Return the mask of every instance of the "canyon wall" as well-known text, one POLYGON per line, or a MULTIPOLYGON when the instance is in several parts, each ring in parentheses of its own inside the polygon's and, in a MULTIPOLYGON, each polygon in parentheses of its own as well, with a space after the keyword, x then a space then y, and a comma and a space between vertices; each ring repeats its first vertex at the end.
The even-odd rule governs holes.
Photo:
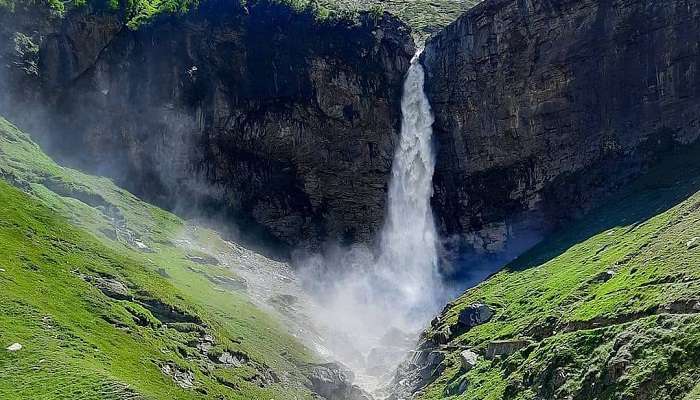
POLYGON ((696 1, 550 0, 489 0, 473 8, 429 41, 423 55, 427 76, 427 91, 436 117, 435 134, 438 148, 433 207, 443 235, 460 235, 463 245, 484 252, 500 252, 511 242, 524 241, 582 211, 627 180, 665 150, 697 140, 700 117, 700 5, 696 1))
POLYGON ((399 127, 401 86, 414 51, 409 27, 387 14, 362 13, 351 19, 319 21, 312 12, 263 1, 244 4, 236 1, 212 0, 183 15, 162 16, 135 30, 128 28, 121 14, 86 6, 59 17, 38 6, 17 7, 13 12, 0 14, 0 60, 5 76, 0 81, 0 111, 34 134, 51 154, 74 166, 112 177, 122 186, 155 203, 187 215, 194 209, 207 210, 210 216, 236 222, 247 232, 282 245, 316 247, 325 240, 369 241, 383 220, 387 185, 399 127))

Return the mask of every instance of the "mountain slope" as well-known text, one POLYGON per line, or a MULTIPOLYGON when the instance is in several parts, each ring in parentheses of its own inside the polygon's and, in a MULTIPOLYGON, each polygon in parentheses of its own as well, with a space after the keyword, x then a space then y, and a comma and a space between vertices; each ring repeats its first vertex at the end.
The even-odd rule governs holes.
POLYGON ((260 264, 274 269, 283 266, 223 240, 211 231, 186 224, 167 212, 146 204, 102 178, 93 177, 56 165, 32 142, 4 119, 0 119, 0 256, 0 397, 4 399, 123 399, 266 398, 285 399, 312 398, 304 372, 314 357, 271 316, 253 304, 245 292, 246 283, 234 271, 260 264), (199 252, 196 248, 211 248, 213 253, 238 254, 235 265, 220 264, 213 256, 199 252), (18 352, 5 349, 15 342, 23 346, 18 352))
POLYGON ((536 247, 492 277, 447 306, 426 333, 420 351, 404 365, 397 379, 415 390, 420 386, 420 374, 431 377, 421 382, 435 381, 420 392, 420 398, 433 399, 454 396, 466 399, 698 399, 697 383, 700 378, 700 191, 700 147, 694 146, 668 158, 599 209, 536 247), (475 365, 462 366, 460 353, 469 350, 479 355, 475 365), (493 314, 477 312, 479 304, 485 304, 493 314))

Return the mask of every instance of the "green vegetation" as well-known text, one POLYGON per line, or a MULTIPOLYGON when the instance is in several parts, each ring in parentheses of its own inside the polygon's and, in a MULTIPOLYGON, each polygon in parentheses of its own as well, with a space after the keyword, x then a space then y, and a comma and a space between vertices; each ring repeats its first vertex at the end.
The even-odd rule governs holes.
POLYGON ((242 292, 218 285, 210 277, 237 277, 228 266, 194 264, 185 238, 196 248, 228 249, 231 245, 209 230, 194 227, 114 186, 109 180, 88 175, 56 165, 29 138, 0 117, 0 281, 0 399, 299 399, 310 398, 299 370, 314 359, 273 317, 256 308, 242 292), (226 364, 217 358, 226 351, 242 361, 236 365, 226 364), (14 353, 5 349, 16 342, 24 346, 14 353))
POLYGON ((673 156, 628 187, 604 206, 525 254, 502 271, 457 299, 428 334, 433 337, 452 328, 446 371, 425 391, 423 398, 436 399, 451 394, 463 399, 669 399, 700 399, 697 384, 700 380, 700 191, 700 148, 696 146, 673 156), (481 361, 469 372, 460 371, 458 356, 460 349, 471 348, 483 354, 489 342, 503 339, 526 339, 531 344, 511 355, 481 361), (484 302, 495 311, 494 318, 461 334, 457 326, 458 315, 467 305, 484 302), (466 379, 466 391, 459 396, 457 388, 466 379))
MULTIPOLYGON (((422 41, 430 35, 453 21, 462 13, 482 0, 316 0, 241 0, 241 5, 267 2, 287 5, 299 12, 311 12, 320 21, 328 21, 342 19, 351 19, 362 11, 369 11, 378 15, 387 12, 395 15, 411 26, 418 40, 422 41)), ((0 0, 0 8, 13 10, 20 5, 45 5, 61 17, 69 10, 83 7, 88 3, 97 9, 116 11, 124 11, 126 25, 134 29, 162 14, 182 14, 199 6, 201 0, 128 0, 124 2, 116 0, 0 0)))
POLYGON ((395 15, 411 26, 417 39, 421 41, 427 38, 430 34, 439 30, 458 18, 463 13, 482 1, 480 0, 356 0, 318 0, 321 5, 333 10, 369 10, 375 12, 385 11, 395 15))

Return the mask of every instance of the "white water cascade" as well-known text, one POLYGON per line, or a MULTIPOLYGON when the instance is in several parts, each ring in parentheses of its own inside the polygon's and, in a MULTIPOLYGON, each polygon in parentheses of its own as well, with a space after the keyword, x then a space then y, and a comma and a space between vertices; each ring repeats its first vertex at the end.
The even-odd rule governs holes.
POLYGON ((332 329, 324 345, 332 357, 351 367, 358 375, 358 384, 370 391, 391 377, 393 370, 413 346, 418 334, 444 303, 444 291, 438 271, 437 236, 430 204, 435 158, 431 141, 433 118, 429 103, 424 91, 424 71, 417 54, 413 59, 404 83, 402 102, 402 121, 400 141, 396 149, 389 188, 387 217, 381 234, 378 252, 361 245, 339 249, 303 261, 307 265, 305 280, 320 301, 316 319, 332 329))
MULTIPOLYGON (((395 154, 388 196, 388 213, 382 233, 379 261, 380 270, 375 271, 389 282, 396 282, 397 286, 398 304, 402 304, 407 317, 415 318, 427 311, 432 314, 435 296, 440 290, 440 279, 437 268, 437 235, 430 202, 433 192, 432 181, 435 163, 435 157, 432 144, 432 125, 434 120, 428 99, 424 91, 424 71, 416 54, 405 81, 401 106, 402 112, 402 121, 400 142, 395 154)), ((417 318, 420 324, 424 318, 417 318)))

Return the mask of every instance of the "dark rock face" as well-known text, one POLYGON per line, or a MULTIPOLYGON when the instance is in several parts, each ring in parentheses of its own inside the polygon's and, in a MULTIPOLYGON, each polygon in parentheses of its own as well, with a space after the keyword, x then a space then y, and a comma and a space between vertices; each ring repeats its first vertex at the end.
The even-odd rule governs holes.
POLYGON ((700 111, 700 4, 695 1, 622 1, 562 0, 539 1, 489 0, 472 9, 429 42, 423 56, 427 75, 427 90, 436 116, 435 131, 438 148, 433 205, 442 234, 457 234, 478 251, 495 252, 537 230, 547 228, 589 206, 599 196, 621 184, 665 148, 697 140, 700 111))
POLYGON ((41 133, 45 122, 57 136, 40 138, 51 153, 81 168, 111 176, 128 189, 156 203, 186 214, 194 208, 209 210, 286 245, 314 247, 324 240, 368 241, 383 220, 386 188, 400 122, 399 103, 403 78, 414 50, 409 29, 393 17, 364 14, 357 21, 319 22, 311 15, 261 1, 244 7, 237 1, 211 0, 185 16, 163 17, 136 31, 126 28, 119 16, 95 10, 74 11, 62 19, 52 18, 30 8, 0 19, 1 60, 8 77, 0 89, 10 94, 0 101, 0 111, 34 132, 41 133), (37 47, 15 45, 17 35, 37 47), (34 105, 38 99, 47 106, 40 112, 34 105))

